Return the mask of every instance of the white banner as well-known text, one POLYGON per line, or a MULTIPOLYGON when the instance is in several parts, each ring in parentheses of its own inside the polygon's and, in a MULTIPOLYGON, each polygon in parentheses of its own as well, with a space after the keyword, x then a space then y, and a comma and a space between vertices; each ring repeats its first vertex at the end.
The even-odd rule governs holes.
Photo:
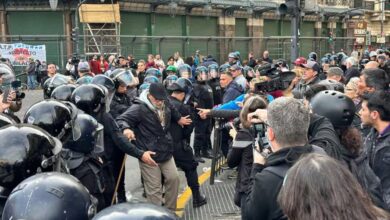
POLYGON ((11 64, 14 66, 24 66, 28 65, 30 57, 31 59, 42 61, 46 61, 46 46, 44 45, 29 45, 21 43, 17 43, 13 44, 0 44, 0 55, 2 58, 6 58, 10 60, 11 64))

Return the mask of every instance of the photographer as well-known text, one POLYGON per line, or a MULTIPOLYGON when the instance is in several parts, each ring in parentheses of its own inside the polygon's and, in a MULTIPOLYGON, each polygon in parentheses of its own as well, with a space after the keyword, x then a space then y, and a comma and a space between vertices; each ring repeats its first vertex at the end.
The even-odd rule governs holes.
POLYGON ((14 91, 18 89, 19 88, 13 88, 13 87, 17 81, 15 81, 15 75, 13 70, 12 67, 5 63, 0 63, 0 84, 2 88, 0 90, 0 103, 1 101, 0 108, 0 112, 6 113, 13 117, 16 121, 20 121, 17 117, 13 115, 13 113, 18 111, 21 109, 22 103, 21 101, 22 97, 21 97, 17 99, 17 91, 14 91))
POLYGON ((267 127, 266 137, 268 138, 270 149, 266 149, 262 150, 260 144, 253 152, 254 161, 252 185, 248 191, 248 198, 245 205, 245 219, 284 219, 284 215, 277 202, 277 196, 282 186, 284 177, 289 168, 303 155, 308 153, 315 152, 325 153, 321 148, 314 146, 308 145, 308 133, 310 121, 310 110, 302 102, 293 98, 282 97, 275 100, 268 106, 267 110, 258 109, 256 112, 248 114, 248 119, 253 123, 264 123, 267 127), (267 151, 273 151, 268 156, 267 151))
POLYGON ((267 101, 259 96, 255 96, 249 97, 245 100, 243 108, 240 114, 240 127, 235 135, 231 150, 229 151, 227 159, 228 166, 231 168, 237 167, 238 172, 236 182, 234 201, 237 206, 242 208, 241 209, 242 218, 245 219, 245 213, 244 213, 247 195, 247 192, 250 186, 250 176, 252 168, 253 162, 253 141, 256 134, 255 130, 251 124, 247 119, 248 114, 253 112, 257 109, 265 109, 267 106, 267 101))

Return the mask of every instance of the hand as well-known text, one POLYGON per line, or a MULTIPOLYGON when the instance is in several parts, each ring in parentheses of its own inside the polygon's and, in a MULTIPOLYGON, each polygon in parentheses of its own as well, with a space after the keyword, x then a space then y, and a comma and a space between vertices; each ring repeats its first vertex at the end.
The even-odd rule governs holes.
POLYGON ((290 85, 294 87, 299 81, 300 79, 300 77, 295 77, 292 81, 290 85))
POLYGON ((253 152, 253 162, 257 164, 261 164, 264 165, 266 161, 266 158, 260 153, 259 152, 259 151, 254 149, 253 152))
POLYGON ((252 123, 257 123, 266 122, 267 120, 267 110, 265 109, 257 109, 256 111, 248 114, 247 119, 249 121, 252 123))
POLYGON ((210 109, 206 109, 198 108, 196 109, 199 110, 198 114, 201 118, 202 119, 206 119, 211 110, 210 109))
POLYGON ((16 92, 15 91, 11 91, 8 96, 7 98, 7 102, 11 102, 15 100, 16 98, 16 92))
POLYGON ((182 127, 186 125, 190 125, 192 122, 192 121, 189 115, 188 115, 184 117, 181 117, 179 121, 178 120, 178 124, 182 126, 182 127))
MULTIPOLYGON (((0 112, 3 112, 10 107, 11 103, 11 100, 10 102, 8 97, 7 99, 7 103, 2 103, 4 102, 0 101, 0 112)), ((0 95, 0 100, 3 100, 3 94, 0 95)))
POLYGON ((153 160, 151 156, 156 154, 156 153, 151 151, 147 151, 145 152, 144 152, 141 158, 142 161, 147 164, 151 166, 158 166, 158 164, 153 160))
POLYGON ((124 129, 123 133, 126 138, 128 138, 130 140, 136 140, 134 132, 130 129, 124 129))

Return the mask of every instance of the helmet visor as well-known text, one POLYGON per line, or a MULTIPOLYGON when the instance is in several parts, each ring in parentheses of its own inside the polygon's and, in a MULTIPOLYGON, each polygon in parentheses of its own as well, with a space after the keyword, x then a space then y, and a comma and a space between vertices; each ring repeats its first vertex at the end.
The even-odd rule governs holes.
POLYGON ((127 71, 125 72, 124 72, 120 74, 116 77, 122 86, 133 86, 135 83, 134 78, 131 72, 127 71))
POLYGON ((104 150, 104 126, 102 124, 98 123, 98 127, 97 128, 94 136, 96 145, 95 143, 94 153, 96 153, 98 154, 103 152, 104 150))

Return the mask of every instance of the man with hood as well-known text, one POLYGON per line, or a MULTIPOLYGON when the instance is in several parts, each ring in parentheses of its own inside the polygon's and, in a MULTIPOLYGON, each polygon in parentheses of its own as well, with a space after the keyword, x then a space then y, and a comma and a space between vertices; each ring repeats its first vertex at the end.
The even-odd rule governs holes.
POLYGON ((140 161, 139 162, 142 177, 143 177, 147 200, 152 203, 158 205, 162 205, 164 200, 164 205, 174 212, 176 208, 176 200, 178 195, 179 181, 177 170, 173 156, 173 145, 172 138, 169 131, 171 124, 171 119, 182 126, 191 124, 192 122, 189 116, 183 117, 180 114, 170 103, 167 99, 167 95, 164 86, 160 83, 152 83, 149 88, 141 93, 139 98, 135 100, 132 106, 121 115, 117 117, 117 123, 125 135, 130 139, 135 139, 136 148, 144 150, 156 152, 152 157, 158 166, 153 166, 140 161), (165 198, 163 198, 163 188, 164 186, 165 198), (164 183, 162 183, 162 176, 164 176, 164 183))

